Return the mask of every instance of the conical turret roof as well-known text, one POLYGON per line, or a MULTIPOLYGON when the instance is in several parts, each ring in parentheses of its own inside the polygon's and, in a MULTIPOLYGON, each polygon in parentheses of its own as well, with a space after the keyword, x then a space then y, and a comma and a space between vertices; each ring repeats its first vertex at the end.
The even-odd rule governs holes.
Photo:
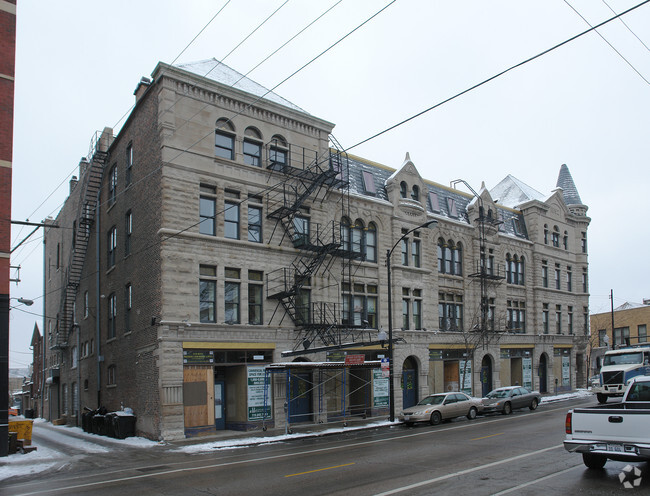
POLYGON ((562 164, 560 170, 556 186, 562 189, 564 198, 566 205, 582 205, 582 202, 570 172, 566 164, 562 164))

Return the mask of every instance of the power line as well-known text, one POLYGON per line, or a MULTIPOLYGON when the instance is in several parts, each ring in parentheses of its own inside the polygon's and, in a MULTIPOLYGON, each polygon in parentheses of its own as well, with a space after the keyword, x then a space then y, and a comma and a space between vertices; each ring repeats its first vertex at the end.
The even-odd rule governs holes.
MULTIPOLYGON (((626 62, 648 85, 650 85, 650 81, 647 80, 634 66, 628 59, 607 40, 599 31, 595 30, 596 34, 598 34, 602 40, 606 42, 614 52, 626 62)), ((567 1, 569 0, 563 0, 584 22, 591 27, 592 27, 591 23, 576 9, 567 1)))
POLYGON ((382 135, 431 111, 498 78, 515 69, 520 67, 557 49, 597 29, 614 20, 619 18, 648 3, 650 0, 645 0, 629 9, 606 20, 597 25, 590 28, 529 58, 522 61, 470 87, 403 120, 361 141, 343 150, 346 152, 382 135))
MULTIPOLYGON (((646 49, 646 50, 650 51, 650 49, 643 41, 640 37, 636 35, 636 34, 622 18, 620 19, 619 19, 624 26, 629 30, 632 35, 636 37, 636 38, 646 49)), ((604 0, 602 0, 605 5, 609 8, 612 13, 616 14, 616 11, 604 0)))

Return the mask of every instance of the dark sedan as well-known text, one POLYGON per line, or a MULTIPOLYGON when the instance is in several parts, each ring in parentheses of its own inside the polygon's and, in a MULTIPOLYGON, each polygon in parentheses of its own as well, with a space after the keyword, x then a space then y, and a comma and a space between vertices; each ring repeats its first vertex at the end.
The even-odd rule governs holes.
POLYGON ((513 409, 525 408, 527 407, 531 410, 535 410, 541 401, 541 394, 537 391, 532 391, 526 388, 518 386, 511 386, 496 389, 490 392, 482 401, 485 413, 494 412, 500 412, 506 415, 511 414, 513 409))

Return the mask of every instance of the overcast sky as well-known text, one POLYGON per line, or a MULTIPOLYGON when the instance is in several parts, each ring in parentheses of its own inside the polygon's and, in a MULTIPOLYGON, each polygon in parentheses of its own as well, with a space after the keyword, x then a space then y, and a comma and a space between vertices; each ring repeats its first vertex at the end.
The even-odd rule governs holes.
MULTIPOLYGON (((400 167, 407 152, 424 178, 446 185, 460 177, 478 190, 483 180, 489 190, 509 173, 545 194, 553 191, 561 164, 568 165, 589 216, 590 312, 609 311, 609 291, 614 290, 614 305, 650 298, 647 225, 650 145, 650 3, 607 25, 598 30, 616 50, 593 31, 433 110, 349 152, 394 168, 400 167)), ((244 74, 327 9, 337 5, 319 21, 248 76, 271 89, 390 2, 386 0, 232 0, 187 49, 183 51, 227 1, 164 0, 98 2, 63 0, 57 2, 18 0, 12 219, 38 222, 57 213, 67 195, 70 176, 77 173, 78 160, 87 154, 92 134, 107 125, 117 131, 134 100, 133 92, 141 77, 150 75, 158 61, 182 63, 215 57, 244 74), (232 53, 227 55, 280 5, 281 9, 232 53)), ((643 0, 475 0, 399 0, 274 91, 317 117, 336 123, 334 134, 345 149, 590 28, 569 3, 593 26, 614 15, 630 8, 643 0)), ((12 284, 11 296, 35 299, 33 307, 16 306, 11 312, 10 367, 23 367, 31 363, 29 344, 35 323, 42 329, 42 229, 12 255, 11 264, 21 266, 19 285, 12 284)), ((13 247, 31 231, 13 227, 13 247)))

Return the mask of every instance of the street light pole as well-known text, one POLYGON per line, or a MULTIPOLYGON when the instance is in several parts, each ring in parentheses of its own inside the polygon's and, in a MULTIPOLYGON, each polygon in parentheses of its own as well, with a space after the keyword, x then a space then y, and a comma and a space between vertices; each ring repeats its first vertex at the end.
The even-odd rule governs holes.
POLYGON ((395 420, 395 402, 394 379, 394 364, 393 329, 392 306, 392 291, 391 268, 390 259, 393 252, 400 242, 406 238, 410 234, 418 229, 425 228, 437 223, 437 220, 430 220, 404 233, 396 242, 391 249, 387 250, 386 259, 387 274, 388 294, 388 338, 389 372, 389 421, 392 422, 395 420))

